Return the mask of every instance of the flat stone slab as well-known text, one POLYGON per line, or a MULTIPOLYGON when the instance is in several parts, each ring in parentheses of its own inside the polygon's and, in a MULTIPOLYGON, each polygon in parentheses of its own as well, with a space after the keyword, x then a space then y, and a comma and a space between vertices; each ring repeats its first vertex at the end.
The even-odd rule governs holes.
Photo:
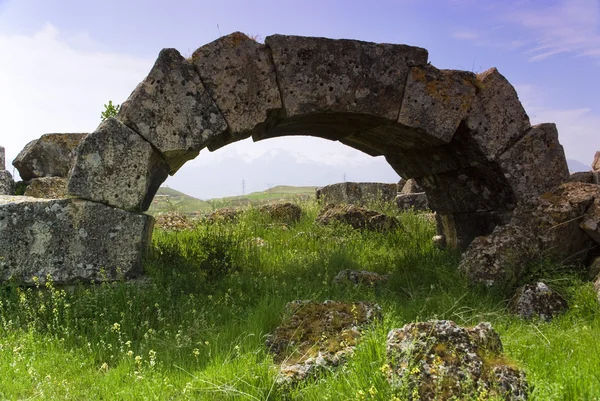
POLYGON ((97 203, 78 199, 49 200, 22 196, 0 196, 0 279, 0 283, 13 280, 17 283, 34 284, 34 276, 43 282, 49 274, 55 283, 70 283, 80 280, 85 282, 113 280, 123 277, 132 277, 140 272, 142 257, 146 250, 151 238, 153 220, 151 216, 131 213, 97 203))
POLYGON ((29 142, 13 161, 13 165, 18 170, 22 180, 28 181, 34 178, 52 176, 67 177, 76 155, 77 147, 87 134, 83 133, 51 133, 42 135, 40 138, 29 142))
POLYGON ((159 153, 145 139, 116 119, 110 118, 105 121, 91 134, 82 142, 68 183, 68 193, 81 198, 135 212, 147 210, 160 185, 168 176, 169 166, 159 153))

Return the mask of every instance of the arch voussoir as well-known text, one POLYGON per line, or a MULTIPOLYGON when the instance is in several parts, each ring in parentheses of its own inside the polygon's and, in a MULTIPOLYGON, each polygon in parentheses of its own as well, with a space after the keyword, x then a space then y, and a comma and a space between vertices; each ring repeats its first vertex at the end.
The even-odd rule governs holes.
POLYGON ((169 165, 171 174, 175 173, 185 162, 196 157, 201 149, 213 138, 222 134, 228 127, 225 119, 204 86, 193 65, 189 62, 175 49, 163 49, 148 76, 140 83, 122 106, 117 118, 122 121, 158 149, 169 165))
POLYGON ((235 32, 201 47, 194 52, 190 61, 195 67, 204 85, 223 114, 230 130, 208 143, 208 148, 212 151, 225 145, 254 135, 261 136, 268 127, 274 125, 282 109, 282 104, 271 54, 268 48, 240 32, 235 32))

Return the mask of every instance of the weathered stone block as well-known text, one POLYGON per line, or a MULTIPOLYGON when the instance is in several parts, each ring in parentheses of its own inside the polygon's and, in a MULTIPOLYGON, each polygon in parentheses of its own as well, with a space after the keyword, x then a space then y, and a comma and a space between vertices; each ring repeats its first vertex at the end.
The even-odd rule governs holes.
POLYGON ((569 181, 569 172, 563 147, 559 144, 557 126, 549 123, 534 126, 509 149, 497 158, 506 178, 513 189, 518 200, 531 196, 539 195, 564 182, 569 181))
POLYGON ((397 122, 421 131, 438 138, 445 142, 450 142, 461 122, 469 110, 475 96, 476 88, 474 84, 476 79, 475 74, 466 71, 446 70, 440 70, 430 65, 410 68, 404 93, 404 97, 397 122))
POLYGON ((580 227, 585 230, 586 233, 593 238, 596 243, 600 245, 600 197, 595 199, 593 204, 589 208, 583 218, 582 222, 580 223, 580 227))
POLYGON ((22 180, 28 181, 34 178, 53 176, 63 177, 67 177, 76 155, 78 145, 85 138, 87 134, 81 134, 77 133, 73 134, 52 133, 43 135, 38 139, 29 142, 13 161, 13 166, 18 170, 22 180))
POLYGON ((334 203, 338 204, 343 203, 349 204, 364 205, 373 202, 389 202, 393 200, 397 193, 397 184, 379 183, 355 182, 344 182, 324 186, 317 188, 317 199, 321 200, 325 203, 334 203))
POLYGON ((141 82, 122 106, 117 117, 133 130, 142 136, 161 152, 170 167, 170 173, 174 174, 185 162, 197 156, 199 152, 211 139, 227 130, 227 124, 221 113, 204 87, 193 65, 182 57, 176 49, 163 49, 148 76, 141 82))
POLYGON ((13 195, 15 190, 15 184, 12 176, 9 171, 5 170, 0 170, 0 195, 13 195))
POLYGON ((401 210, 408 210, 423 211, 429 209, 427 196, 425 192, 419 193, 404 193, 397 195, 396 200, 397 207, 401 210))
POLYGON ((130 277, 139 273, 141 268, 141 259, 150 242, 153 218, 149 216, 131 213, 96 203, 77 199, 48 200, 19 196, 0 196, 0 281, 5 282, 12 279, 27 284, 34 284, 33 277, 37 277, 43 282, 49 274, 56 283, 68 283, 79 280, 86 281, 100 281, 117 279, 121 276, 130 277))
POLYGON ((425 49, 403 45, 378 44, 352 40, 336 40, 323 38, 275 35, 266 38, 265 43, 271 49, 287 117, 295 117, 317 113, 365 113, 392 121, 396 121, 402 100, 404 86, 410 66, 427 64, 428 53, 425 49))
POLYGON ((6 169, 5 162, 5 148, 1 146, 0 147, 0 171, 6 169))
POLYGON ((282 104, 276 78, 275 70, 268 48, 243 34, 239 32, 222 37, 196 50, 192 56, 191 61, 195 67, 205 87, 222 112, 229 127, 231 139, 221 144, 209 143, 208 147, 212 150, 229 142, 249 137, 254 132, 262 132, 265 127, 265 122, 279 113, 282 108, 282 104))
POLYGON ((415 179, 408 179, 400 192, 400 194, 407 194, 420 193, 424 192, 423 188, 419 185, 415 179))
POLYGON ((67 179, 60 177, 44 177, 40 178, 32 179, 25 190, 24 195, 27 196, 37 198, 58 199, 67 197, 67 179))
POLYGON ((592 171, 588 171, 586 172, 576 172, 569 175, 568 181, 571 182, 592 183, 594 183, 594 172, 592 171))
POLYGON ((529 119, 523 107, 513 86, 500 74, 495 67, 477 75, 478 91, 472 106, 465 121, 468 128, 472 133, 472 137, 479 145, 489 159, 494 159, 501 154, 525 134, 530 125, 529 119))
POLYGON ((131 211, 144 211, 148 209, 154 196, 160 185, 167 178, 169 166, 155 149, 135 132, 116 119, 110 118, 102 123, 95 132, 91 134, 81 143, 68 184, 68 190, 69 194, 86 199, 131 211))

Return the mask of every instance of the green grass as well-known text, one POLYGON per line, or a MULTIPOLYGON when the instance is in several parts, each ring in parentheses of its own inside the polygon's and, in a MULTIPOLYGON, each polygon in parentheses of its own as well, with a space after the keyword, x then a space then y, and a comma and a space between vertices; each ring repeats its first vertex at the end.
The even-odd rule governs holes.
POLYGON ((390 400, 394 394, 380 369, 385 362, 385 337, 389 330, 413 321, 444 318, 469 326, 488 320, 500 332, 507 356, 525 369, 532 387, 531 400, 600 400, 600 309, 590 284, 574 276, 551 277, 571 304, 569 312, 550 323, 521 321, 505 312, 505 295, 471 287, 456 273, 459 255, 433 248, 434 225, 426 215, 407 213, 400 215, 404 228, 388 234, 355 231, 343 225, 324 227, 313 225, 318 206, 310 202, 303 204, 307 215, 289 228, 274 224, 251 208, 237 223, 218 223, 183 232, 154 232, 153 253, 144 263, 150 282, 79 285, 68 288, 55 288, 51 283, 39 289, 5 286, 0 289, 0 399, 117 400, 153 399, 158 400, 390 400), (384 320, 370 329, 347 365, 288 391, 275 387, 277 373, 265 348, 265 335, 278 326, 285 303, 297 299, 353 301, 375 301, 382 306, 384 320), (389 285, 373 289, 340 288, 331 284, 332 278, 342 269, 364 269, 393 275, 389 285), (264 240, 266 245, 258 247, 256 237, 264 240))

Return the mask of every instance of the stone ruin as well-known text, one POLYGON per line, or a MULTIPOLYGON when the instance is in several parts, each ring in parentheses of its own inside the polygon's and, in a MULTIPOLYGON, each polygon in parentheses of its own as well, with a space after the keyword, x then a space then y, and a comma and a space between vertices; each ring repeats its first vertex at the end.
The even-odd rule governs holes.
POLYGON ((255 141, 289 135, 309 135, 337 141, 374 156, 383 156, 403 179, 413 179, 426 192, 430 209, 438 214, 438 230, 449 247, 465 249, 475 237, 490 234, 497 225, 507 222, 518 201, 540 194, 568 178, 568 169, 555 124, 532 125, 513 87, 495 67, 478 75, 467 71, 437 69, 428 62, 428 51, 418 47, 321 38, 277 35, 269 36, 263 45, 237 32, 198 48, 188 60, 175 49, 163 49, 148 76, 139 84, 121 108, 117 118, 108 119, 82 140, 68 177, 67 190, 71 198, 59 200, 2 197, 0 208, 0 279, 31 280, 31 276, 43 277, 67 272, 70 277, 98 279, 132 275, 139 270, 141 258, 150 240, 152 218, 144 213, 162 182, 205 148, 211 151, 251 136, 255 141))

